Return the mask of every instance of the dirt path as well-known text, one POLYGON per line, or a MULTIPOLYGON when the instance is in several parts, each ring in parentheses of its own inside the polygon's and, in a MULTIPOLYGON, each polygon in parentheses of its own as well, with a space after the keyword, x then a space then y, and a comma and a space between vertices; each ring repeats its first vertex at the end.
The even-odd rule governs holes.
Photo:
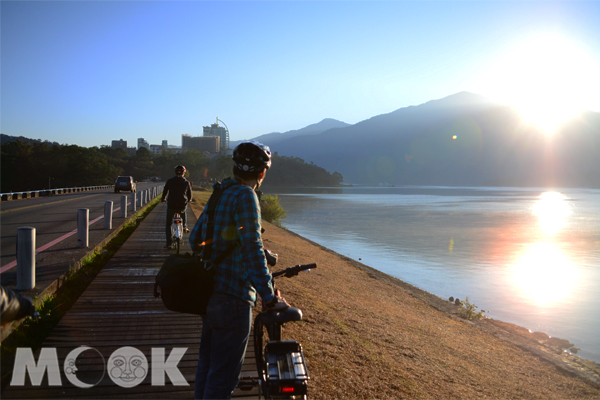
POLYGON ((309 396, 314 399, 387 399, 410 398, 441 399, 534 399, 600 398, 600 366, 563 353, 555 342, 541 334, 532 334, 524 328, 488 319, 472 322, 456 317, 457 307, 433 295, 322 247, 295 234, 265 222, 264 246, 279 255, 278 267, 315 262, 319 268, 290 279, 278 279, 277 286, 292 305, 303 310, 304 322, 286 325, 283 338, 293 338, 302 343, 311 377, 309 396))

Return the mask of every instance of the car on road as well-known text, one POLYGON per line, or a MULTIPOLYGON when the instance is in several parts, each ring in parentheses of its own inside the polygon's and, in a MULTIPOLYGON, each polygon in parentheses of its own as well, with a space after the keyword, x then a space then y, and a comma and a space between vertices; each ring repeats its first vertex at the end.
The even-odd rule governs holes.
POLYGON ((115 193, 119 193, 119 191, 123 190, 125 191, 136 192, 136 183, 131 176, 120 176, 116 179, 115 184, 114 191, 115 193))

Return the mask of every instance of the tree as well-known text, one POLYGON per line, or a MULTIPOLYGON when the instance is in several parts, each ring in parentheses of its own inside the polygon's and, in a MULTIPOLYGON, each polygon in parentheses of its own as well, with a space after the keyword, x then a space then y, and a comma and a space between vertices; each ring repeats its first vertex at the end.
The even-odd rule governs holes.
POLYGON ((282 219, 286 218, 287 214, 279 202, 277 195, 264 195, 261 199, 261 217, 265 220, 278 226, 280 225, 282 219))
POLYGON ((312 163, 308 165, 302 158, 294 157, 281 156, 274 154, 272 158, 273 167, 269 171, 267 175, 266 184, 270 186, 304 186, 308 187, 313 186, 339 186, 343 180, 342 176, 339 172, 330 173, 324 169, 312 163))
POLYGON ((209 171, 208 178, 218 181, 223 179, 232 175, 233 162, 231 156, 226 156, 222 155, 214 158, 210 165, 209 171))
POLYGON ((136 158, 140 160, 148 161, 151 160, 152 156, 152 152, 148 149, 144 147, 140 147, 136 152, 136 158))

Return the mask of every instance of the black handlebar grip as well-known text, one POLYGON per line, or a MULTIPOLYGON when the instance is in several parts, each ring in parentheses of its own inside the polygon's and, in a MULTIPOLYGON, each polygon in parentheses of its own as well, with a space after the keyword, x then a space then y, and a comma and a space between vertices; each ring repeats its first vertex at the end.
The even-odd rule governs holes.
POLYGON ((312 264, 297 265, 294 267, 289 267, 284 270, 282 270, 272 273, 272 277, 274 278, 279 276, 284 275, 287 277, 291 277, 296 275, 300 272, 306 270, 312 269, 317 267, 317 263, 310 263, 312 264))
POLYGON ((317 268, 317 264, 316 263, 312 263, 310 264, 298 265, 294 268, 298 268, 298 271, 302 271, 304 270, 317 268))

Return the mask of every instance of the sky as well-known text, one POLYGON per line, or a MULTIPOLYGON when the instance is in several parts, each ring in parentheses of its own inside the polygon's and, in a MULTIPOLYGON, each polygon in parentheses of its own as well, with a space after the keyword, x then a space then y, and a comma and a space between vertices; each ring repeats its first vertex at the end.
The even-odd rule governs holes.
POLYGON ((298 129, 330 117, 351 124, 404 107, 420 104, 466 90, 502 101, 511 102, 556 116, 559 109, 582 108, 600 113, 600 1, 237 1, 1 1, 1 133, 88 147, 110 145, 112 140, 125 139, 132 148, 141 136, 152 144, 181 145, 181 134, 202 135, 202 128, 219 120, 228 127, 231 140, 251 139, 263 134, 298 129))

